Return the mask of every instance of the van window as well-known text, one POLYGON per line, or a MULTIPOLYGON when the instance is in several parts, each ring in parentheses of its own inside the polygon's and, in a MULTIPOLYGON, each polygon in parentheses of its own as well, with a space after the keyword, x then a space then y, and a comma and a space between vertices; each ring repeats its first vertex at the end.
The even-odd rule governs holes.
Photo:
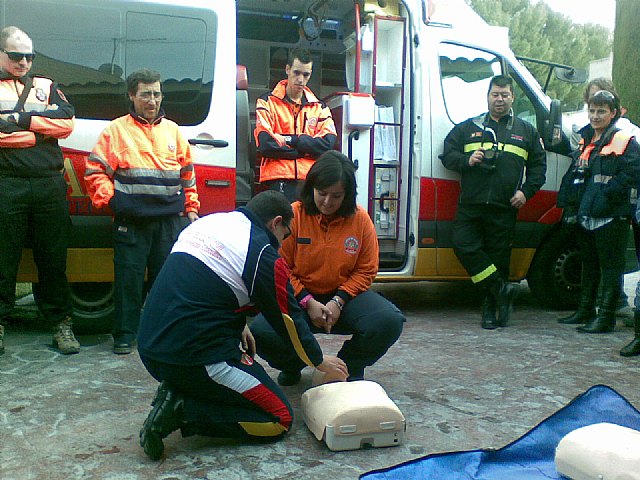
POLYGON ((169 118, 183 125, 200 124, 206 117, 209 110, 213 79, 216 23, 215 17, 209 22, 189 16, 188 8, 164 5, 162 14, 130 12, 123 14, 119 9, 99 6, 95 4, 73 4, 33 1, 26 10, 21 2, 5 2, 5 23, 23 29, 33 40, 37 55, 31 71, 56 80, 76 110, 76 117, 109 120, 127 113, 130 103, 127 96, 125 78, 134 71, 145 67, 160 71, 164 86, 163 106, 169 118))
POLYGON ((460 123, 469 118, 477 116, 487 111, 487 93, 491 77, 502 73, 502 67, 499 57, 487 52, 469 47, 446 43, 441 43, 439 49, 441 80, 445 106, 449 117, 453 123, 460 123))

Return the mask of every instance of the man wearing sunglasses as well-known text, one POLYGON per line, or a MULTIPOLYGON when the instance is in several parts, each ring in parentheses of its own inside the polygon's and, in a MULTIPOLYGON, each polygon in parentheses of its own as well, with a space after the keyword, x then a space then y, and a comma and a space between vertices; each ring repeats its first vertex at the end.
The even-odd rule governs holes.
POLYGON ((101 134, 86 163, 85 180, 93 205, 98 208, 109 207, 114 215, 113 231, 114 249, 114 288, 115 318, 112 332, 114 340, 113 349, 114 354, 128 354, 132 352, 144 299, 145 275, 147 271, 147 289, 151 287, 183 226, 181 217, 187 217, 191 223, 198 219, 199 204, 196 188, 195 174, 189 145, 180 132, 176 123, 166 118, 161 107, 163 96, 159 73, 148 69, 142 69, 130 74, 127 79, 127 90, 131 105, 129 114, 113 120, 101 134))
POLYGON ((454 127, 445 139, 444 152, 440 157, 445 167, 460 173, 461 190, 456 216, 453 224, 452 239, 455 254, 471 277, 472 282, 483 288, 485 295, 482 313, 482 328, 493 329, 506 326, 511 313, 514 291, 514 286, 508 282, 511 251, 518 211, 544 185, 546 170, 546 155, 540 136, 533 126, 515 116, 511 107, 515 99, 511 77, 499 75, 491 78, 487 96, 488 112, 476 118, 469 119, 454 127))
POLYGON ((46 321, 56 325, 52 343, 63 354, 79 353, 80 346, 72 331, 72 303, 66 276, 67 249, 70 220, 66 198, 67 186, 63 176, 63 156, 57 140, 70 136, 74 125, 74 110, 53 81, 42 76, 30 74, 35 55, 32 41, 26 33, 13 25, 0 30, 0 350, 0 355, 4 350, 2 322, 9 316, 14 306, 16 281, 22 250, 28 237, 32 239, 33 257, 38 270, 38 283, 34 284, 34 295, 39 311, 46 321))

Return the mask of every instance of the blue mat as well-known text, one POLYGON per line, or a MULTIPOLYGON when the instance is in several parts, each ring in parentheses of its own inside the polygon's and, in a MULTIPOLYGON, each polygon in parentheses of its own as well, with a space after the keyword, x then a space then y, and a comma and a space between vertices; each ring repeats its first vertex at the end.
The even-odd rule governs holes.
POLYGON ((605 422, 640 430, 640 412, 631 405, 625 398, 609 387, 602 385, 596 385, 577 397, 566 406, 539 424, 519 439, 498 450, 476 450, 429 455, 394 466, 369 472, 359 476, 363 480, 425 480, 429 479, 464 480, 484 480, 507 479, 511 480, 564 479, 556 470, 554 461, 556 448, 561 439, 571 431, 584 426, 605 422))

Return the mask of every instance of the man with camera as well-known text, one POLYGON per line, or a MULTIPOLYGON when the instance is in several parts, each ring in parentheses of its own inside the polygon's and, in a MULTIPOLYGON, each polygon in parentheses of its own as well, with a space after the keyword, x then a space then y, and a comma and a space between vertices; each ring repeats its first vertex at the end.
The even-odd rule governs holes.
POLYGON ((469 119, 455 126, 445 138, 443 153, 440 157, 445 167, 461 174, 461 191, 453 227, 452 240, 455 253, 475 284, 479 285, 485 292, 482 313, 482 328, 493 329, 506 326, 512 310, 514 286, 508 282, 510 257, 517 213, 545 182, 546 164, 545 150, 539 134, 532 125, 514 116, 511 106, 515 99, 511 77, 497 75, 491 79, 487 96, 488 112, 478 117, 469 119))

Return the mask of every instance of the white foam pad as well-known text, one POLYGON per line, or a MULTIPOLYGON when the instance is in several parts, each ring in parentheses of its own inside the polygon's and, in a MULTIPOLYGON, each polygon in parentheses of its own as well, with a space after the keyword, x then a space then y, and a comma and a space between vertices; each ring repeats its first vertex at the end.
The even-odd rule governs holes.
POLYGON ((576 429, 563 437, 556 449, 555 462, 556 468, 559 473, 574 480, 640 480, 640 432, 626 427, 608 423, 599 423, 576 429))
POLYGON ((302 410, 305 423, 318 440, 324 439, 330 449, 337 450, 360 448, 364 444, 371 446, 387 446, 399 444, 402 440, 405 427, 405 420, 403 415, 381 386, 374 382, 362 380, 363 381, 330 383, 321 385, 307 390, 302 397, 302 410))

